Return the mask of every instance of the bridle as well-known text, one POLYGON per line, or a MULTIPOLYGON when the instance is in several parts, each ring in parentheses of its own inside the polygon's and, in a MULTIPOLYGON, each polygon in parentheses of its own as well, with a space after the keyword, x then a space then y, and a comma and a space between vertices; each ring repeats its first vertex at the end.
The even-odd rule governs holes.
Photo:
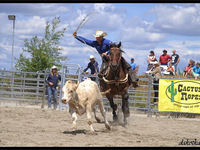
POLYGON ((111 58, 111 55, 109 55, 110 59, 110 61, 109 65, 113 71, 116 71, 118 67, 119 68, 120 63, 121 59, 121 50, 119 48, 120 53, 120 57, 118 59, 116 58, 111 58), (116 70, 113 68, 112 61, 116 61, 117 62, 117 66, 115 66, 116 70))
POLYGON ((126 74, 126 77, 124 79, 118 80, 120 78, 115 75, 119 75, 120 71, 120 67, 119 67, 121 59, 121 51, 119 48, 120 52, 120 56, 119 59, 113 58, 111 58, 110 54, 109 57, 110 60, 108 64, 108 69, 106 73, 106 76, 104 77, 103 75, 103 80, 108 84, 116 84, 114 85, 119 86, 119 84, 123 84, 128 82, 128 74, 126 74), (112 69, 114 76, 114 80, 110 80, 106 79, 107 78, 109 73, 112 69), (113 68, 112 61, 117 61, 117 65, 113 68))

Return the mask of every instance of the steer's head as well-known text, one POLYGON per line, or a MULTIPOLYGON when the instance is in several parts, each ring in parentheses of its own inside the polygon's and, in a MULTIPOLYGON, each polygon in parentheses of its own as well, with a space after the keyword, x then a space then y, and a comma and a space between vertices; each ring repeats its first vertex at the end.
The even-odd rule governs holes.
POLYGON ((62 89, 63 95, 62 100, 61 98, 62 103, 66 104, 67 103, 71 100, 73 100, 74 96, 75 96, 77 87, 78 87, 79 83, 77 83, 77 84, 73 82, 70 80, 68 80, 65 84, 63 88, 62 89))

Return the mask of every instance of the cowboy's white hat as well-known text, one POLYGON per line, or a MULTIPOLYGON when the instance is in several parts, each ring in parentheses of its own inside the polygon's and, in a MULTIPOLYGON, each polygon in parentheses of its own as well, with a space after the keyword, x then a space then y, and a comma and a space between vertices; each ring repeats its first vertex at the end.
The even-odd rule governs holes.
POLYGON ((155 62, 151 62, 151 64, 156 65, 156 64, 160 66, 160 63, 156 61, 155 62))
POLYGON ((90 55, 89 59, 94 59, 96 58, 92 55, 90 55))
POLYGON ((51 69, 54 70, 52 69, 56 69, 58 68, 54 65, 51 69))
POLYGON ((101 30, 97 30, 96 33, 96 34, 97 35, 93 34, 94 37, 98 37, 103 36, 103 37, 107 36, 107 33, 106 33, 101 30))

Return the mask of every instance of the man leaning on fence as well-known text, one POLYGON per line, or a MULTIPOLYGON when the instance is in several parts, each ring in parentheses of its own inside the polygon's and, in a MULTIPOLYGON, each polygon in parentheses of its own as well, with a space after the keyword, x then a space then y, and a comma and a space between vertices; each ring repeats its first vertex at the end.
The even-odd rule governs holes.
POLYGON ((158 97, 159 83, 159 77, 161 77, 161 73, 160 64, 159 62, 154 62, 154 65, 155 69, 154 70, 149 72, 149 73, 154 75, 155 77, 153 82, 154 96, 155 97, 154 100, 154 104, 158 104, 158 97))
MULTIPOLYGON (((84 69, 83 72, 86 72, 90 67, 91 73, 92 75, 96 76, 99 71, 98 62, 96 61, 94 56, 92 55, 90 55, 89 59, 90 61, 87 66, 88 67, 84 69)), ((92 81, 96 81, 96 77, 90 77, 92 81)))
POLYGON ((48 91, 48 109, 51 109, 51 98, 53 94, 53 98, 54 102, 53 104, 55 111, 57 108, 57 91, 56 87, 58 86, 58 80, 62 81, 61 80, 61 77, 58 73, 57 68, 58 67, 54 66, 51 68, 51 72, 46 79, 46 81, 48 84, 48 89, 47 87, 48 91))

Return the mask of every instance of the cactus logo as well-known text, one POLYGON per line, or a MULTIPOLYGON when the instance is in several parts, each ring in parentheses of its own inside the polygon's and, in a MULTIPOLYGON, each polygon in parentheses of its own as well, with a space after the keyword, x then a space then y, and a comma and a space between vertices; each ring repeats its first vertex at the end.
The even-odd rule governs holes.
POLYGON ((171 102, 174 102, 174 96, 178 95, 177 94, 177 90, 178 89, 174 88, 174 81, 171 81, 171 86, 170 86, 167 88, 169 93, 171 94, 171 102))
POLYGON ((166 96, 170 99, 172 103, 177 103, 187 105, 191 105, 200 103, 200 83, 198 83, 194 81, 176 81, 178 82, 171 81, 171 84, 167 87, 166 88, 165 92, 166 96))
POLYGON ((159 84, 159 101, 158 110, 161 111, 168 111, 181 112, 200 113, 200 81, 196 80, 192 80, 170 79, 160 79, 159 84))

